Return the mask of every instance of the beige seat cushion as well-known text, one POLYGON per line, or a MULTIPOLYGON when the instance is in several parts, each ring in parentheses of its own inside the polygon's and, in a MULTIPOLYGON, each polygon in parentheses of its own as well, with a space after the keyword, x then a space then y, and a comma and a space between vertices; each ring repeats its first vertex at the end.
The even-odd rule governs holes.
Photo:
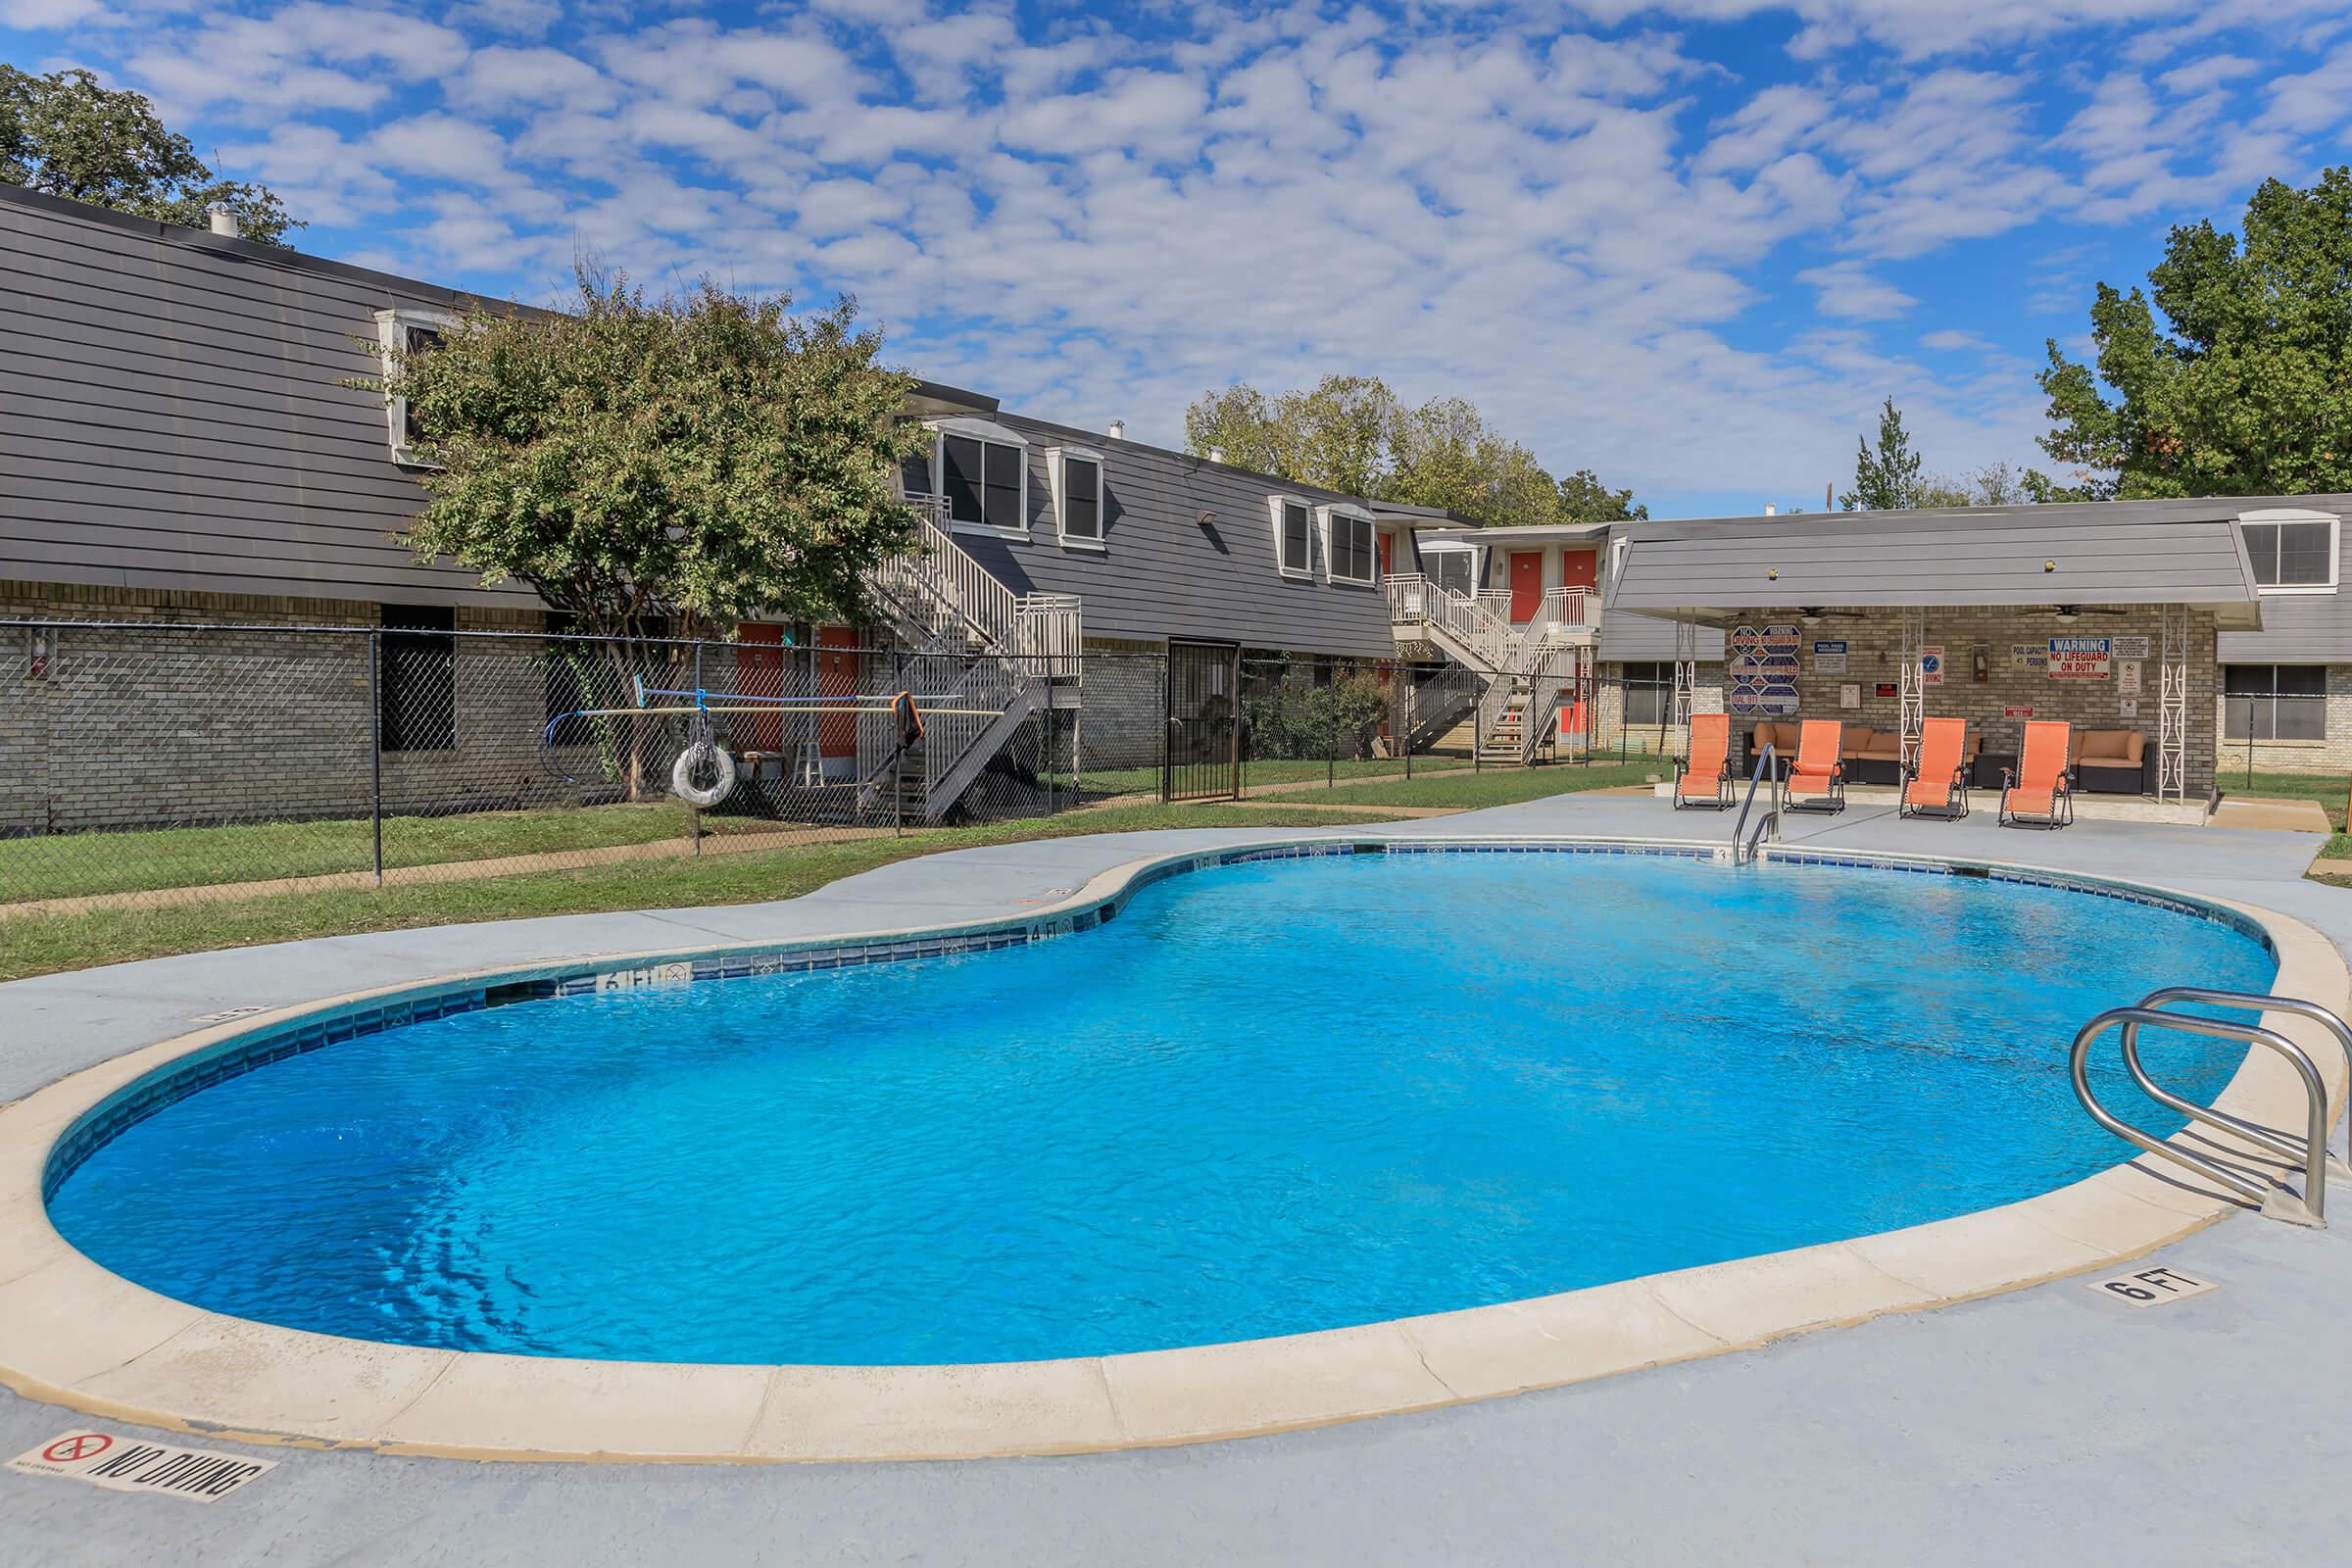
POLYGON ((2137 730, 2094 730, 2081 732, 2078 738, 2075 761, 2098 766, 2132 767, 2140 765, 2144 757, 2145 735, 2137 730))

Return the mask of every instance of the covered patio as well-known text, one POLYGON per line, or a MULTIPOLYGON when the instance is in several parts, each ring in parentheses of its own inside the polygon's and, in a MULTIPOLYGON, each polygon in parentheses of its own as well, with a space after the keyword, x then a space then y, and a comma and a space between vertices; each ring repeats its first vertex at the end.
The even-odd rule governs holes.
POLYGON ((1677 703, 1685 714, 1697 669, 1690 650, 1702 626, 1725 636, 1725 708, 1733 715, 1734 757, 1744 772, 1782 726, 1812 718, 1841 721, 1848 782, 1893 787, 1916 753, 1926 717, 1965 718, 1972 788, 1997 789, 2029 720, 2071 723, 2079 790, 2179 805, 2208 800, 2216 782, 2217 635, 2260 628, 2262 604, 2235 521, 2143 522, 2071 518, 2051 509, 1974 525, 1942 515, 1821 514, 1669 526, 1626 541, 1607 606, 1666 617, 1678 626, 1677 703))

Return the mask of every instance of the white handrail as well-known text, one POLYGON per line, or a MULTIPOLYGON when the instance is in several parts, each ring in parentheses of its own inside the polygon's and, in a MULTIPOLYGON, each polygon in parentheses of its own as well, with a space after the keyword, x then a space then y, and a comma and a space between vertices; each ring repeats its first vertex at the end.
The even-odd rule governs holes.
POLYGON ((1453 592, 1420 574, 1399 574, 1387 579, 1393 623, 1403 624, 1426 621, 1448 634, 1497 670, 1518 670, 1525 641, 1502 617, 1495 615, 1483 600, 1453 592))
POLYGON ((944 497, 909 494, 906 499, 916 514, 917 549, 888 559, 873 569, 875 586, 938 639, 957 630, 976 636, 988 652, 1019 657, 1027 673, 1052 675, 1071 668, 1058 662, 1076 658, 1082 647, 1080 600, 1075 594, 1015 594, 956 542, 947 524, 949 516, 944 497))
POLYGON ((1589 590, 1580 586, 1561 586, 1545 590, 1539 618, 1541 623, 1547 629, 1563 627, 1578 628, 1589 626, 1589 590))

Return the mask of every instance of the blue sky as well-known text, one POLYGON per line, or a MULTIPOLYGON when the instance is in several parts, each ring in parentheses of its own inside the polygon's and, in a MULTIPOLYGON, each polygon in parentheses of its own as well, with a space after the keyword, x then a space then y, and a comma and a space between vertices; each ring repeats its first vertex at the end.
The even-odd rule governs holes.
POLYGON ((503 296, 552 300, 583 246, 656 284, 703 272, 814 303, 846 290, 886 329, 893 360, 1035 414, 1175 445, 1191 399, 1238 378, 1274 390, 1335 369, 1382 374, 1405 396, 1466 395, 1556 470, 1591 466, 1671 516, 1820 503, 1886 394, 1902 404, 1933 469, 2037 461, 2042 340, 2081 352, 2093 282, 2140 280, 2172 223, 2209 216, 2232 224, 2255 184, 2352 159, 2352 18, 2342 0, 1594 0, 1581 4, 952 6, 921 0, 703 8, 521 0, 335 6, 312 0, 0 0, 0 57, 35 70, 75 63, 149 93, 209 157, 277 188, 310 223, 302 248, 503 296))

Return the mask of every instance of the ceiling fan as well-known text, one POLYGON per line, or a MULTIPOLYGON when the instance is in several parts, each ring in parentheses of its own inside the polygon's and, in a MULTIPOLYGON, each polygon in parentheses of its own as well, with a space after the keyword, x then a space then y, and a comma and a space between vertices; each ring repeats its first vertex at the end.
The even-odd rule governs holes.
POLYGON ((2085 606, 2070 604, 2060 604, 2053 607, 2054 615, 2061 620, 2072 620, 2085 614, 2100 615, 2125 615, 2131 612, 2130 608, 2118 606, 2085 606))

